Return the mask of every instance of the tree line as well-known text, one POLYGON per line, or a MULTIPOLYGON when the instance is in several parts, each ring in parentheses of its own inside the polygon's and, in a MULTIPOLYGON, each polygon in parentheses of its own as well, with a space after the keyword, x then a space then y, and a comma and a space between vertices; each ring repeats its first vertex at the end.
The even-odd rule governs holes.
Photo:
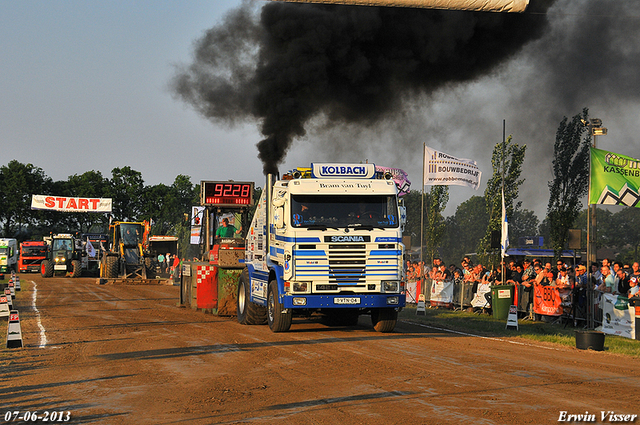
POLYGON ((189 223, 185 221, 185 215, 190 212, 191 206, 199 204, 199 186, 192 183, 189 176, 178 174, 172 184, 145 185, 142 174, 128 166, 112 169, 110 178, 105 177, 98 171, 88 171, 82 174, 75 174, 62 181, 54 181, 40 168, 31 164, 23 164, 15 159, 0 168, 0 227, 3 237, 12 237, 22 240, 39 239, 52 233, 80 232, 85 233, 107 233, 110 218, 120 221, 142 221, 147 220, 152 223, 151 234, 166 235, 176 235, 188 241, 189 223), (74 197, 111 198, 113 211, 111 217, 103 213, 76 213, 36 210, 31 210, 31 196, 35 194, 74 197))

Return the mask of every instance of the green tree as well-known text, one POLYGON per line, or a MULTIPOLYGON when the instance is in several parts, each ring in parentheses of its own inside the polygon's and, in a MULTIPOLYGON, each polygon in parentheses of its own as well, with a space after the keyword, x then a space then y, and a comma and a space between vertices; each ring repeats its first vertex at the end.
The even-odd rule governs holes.
POLYGON ((47 177, 42 169, 31 164, 22 164, 16 160, 12 160, 5 166, 0 167, 0 219, 0 223, 2 223, 4 236, 16 236, 25 229, 23 228, 32 223, 37 216, 31 209, 31 196, 34 194, 44 194, 48 185, 51 184, 51 179, 47 177))
POLYGON ((446 226, 444 218, 442 214, 449 199, 449 193, 448 186, 434 185, 430 191, 424 194, 425 198, 425 221, 424 235, 425 241, 425 250, 424 261, 432 263, 434 258, 438 256, 440 246, 446 226))
POLYGON ((490 220, 488 215, 484 197, 480 196, 473 196, 458 206, 454 215, 445 219, 446 229, 444 233, 442 246, 443 246, 442 254, 447 263, 452 263, 459 264, 460 260, 467 254, 476 252, 480 241, 485 233, 490 220))
POLYGON ((141 173, 132 169, 131 167, 126 166, 121 168, 114 168, 112 171, 112 176, 107 192, 113 203, 113 215, 117 221, 136 221, 141 219, 144 213, 144 182, 141 173))
POLYGON ((511 242, 517 242, 519 238, 529 236, 535 236, 538 234, 539 220, 533 211, 519 208, 514 208, 513 216, 509 222, 509 237, 511 242))
POLYGON ((519 208, 521 203, 514 203, 518 196, 519 188, 525 180, 520 178, 527 145, 520 146, 513 141, 510 135, 505 142, 497 143, 494 148, 492 158, 493 177, 487 182, 485 193, 486 206, 489 219, 489 223, 484 236, 480 242, 478 252, 481 262, 496 262, 497 257, 491 249, 491 231, 500 230, 502 225, 502 190, 504 177, 504 193, 506 214, 509 221, 513 216, 514 208, 519 208))
POLYGON ((547 212, 551 242, 556 259, 560 259, 561 251, 565 248, 568 238, 568 230, 573 227, 575 221, 582 207, 580 200, 588 191, 589 165, 589 150, 591 143, 591 138, 587 128, 583 123, 588 120, 588 109, 584 108, 581 114, 576 115, 569 121, 565 116, 559 125, 556 135, 553 164, 554 180, 549 183, 550 195, 547 212))

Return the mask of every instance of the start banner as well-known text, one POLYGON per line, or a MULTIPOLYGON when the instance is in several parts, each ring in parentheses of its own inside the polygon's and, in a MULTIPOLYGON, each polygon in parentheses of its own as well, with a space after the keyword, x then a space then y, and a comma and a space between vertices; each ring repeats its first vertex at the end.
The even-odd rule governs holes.
POLYGON ((94 198, 54 196, 46 195, 32 195, 31 210, 47 210, 69 212, 91 212, 112 213, 112 198, 94 198))

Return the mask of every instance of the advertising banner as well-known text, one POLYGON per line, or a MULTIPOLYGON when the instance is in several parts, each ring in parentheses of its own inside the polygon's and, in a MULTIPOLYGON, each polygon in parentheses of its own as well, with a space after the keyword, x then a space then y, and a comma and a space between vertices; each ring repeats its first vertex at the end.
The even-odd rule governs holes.
POLYGON ((551 286, 544 286, 536 284, 534 287, 534 294, 533 309, 534 313, 549 316, 561 316, 563 312, 561 296, 557 287, 551 286))
POLYGON ((457 158, 450 155, 425 146, 424 159, 424 185, 455 185, 471 187, 476 190, 479 188, 482 174, 474 160, 457 158))
POLYGON ((73 197, 42 195, 32 195, 31 210, 48 210, 68 212, 91 212, 112 213, 112 198, 95 198, 73 197))
POLYGON ((432 280, 430 301, 432 306, 443 306, 450 307, 453 299, 453 289, 454 285, 452 280, 443 281, 441 280, 432 280))
POLYGON ((640 207, 640 197, 639 193, 640 183, 640 160, 600 149, 591 148, 591 175, 589 199, 589 204, 622 205, 636 207, 640 207))
POLYGON ((602 294, 601 303, 603 314, 602 330, 604 333, 621 336, 632 339, 634 339, 635 333, 635 310, 629 307, 624 296, 625 302, 620 302, 619 296, 606 293, 602 294))

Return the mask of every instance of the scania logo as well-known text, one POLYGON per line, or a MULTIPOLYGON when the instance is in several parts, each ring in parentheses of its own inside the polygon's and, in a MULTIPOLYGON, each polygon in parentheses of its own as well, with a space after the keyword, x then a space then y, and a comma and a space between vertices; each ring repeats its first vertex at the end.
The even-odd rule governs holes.
POLYGON ((325 236, 325 242, 369 242, 370 240, 370 236, 352 235, 348 235, 350 236, 325 236))

